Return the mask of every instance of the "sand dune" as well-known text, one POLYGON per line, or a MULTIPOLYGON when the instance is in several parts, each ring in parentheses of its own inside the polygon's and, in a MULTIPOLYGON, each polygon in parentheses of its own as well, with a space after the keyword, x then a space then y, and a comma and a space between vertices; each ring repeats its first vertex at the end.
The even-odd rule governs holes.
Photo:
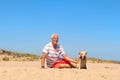
POLYGON ((87 63, 88 68, 87 70, 77 69, 40 69, 40 62, 38 61, 26 61, 22 62, 14 61, 1 61, 0 64, 0 80, 120 80, 120 64, 101 63, 97 64, 99 63, 87 63))

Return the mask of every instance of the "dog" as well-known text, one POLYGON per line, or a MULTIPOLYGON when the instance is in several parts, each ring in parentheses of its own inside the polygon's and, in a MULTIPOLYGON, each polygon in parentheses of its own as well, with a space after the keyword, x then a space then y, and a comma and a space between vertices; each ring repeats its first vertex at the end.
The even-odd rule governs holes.
POLYGON ((79 64, 79 69, 87 69, 86 63, 87 61, 87 52, 86 51, 82 51, 78 53, 79 57, 78 56, 79 64))

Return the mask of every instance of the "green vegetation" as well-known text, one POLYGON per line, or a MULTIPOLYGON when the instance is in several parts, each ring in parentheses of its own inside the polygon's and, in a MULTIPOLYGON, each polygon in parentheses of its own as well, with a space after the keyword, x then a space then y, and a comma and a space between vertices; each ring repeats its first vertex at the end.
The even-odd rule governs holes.
POLYGON ((105 60, 96 58, 87 58, 87 61, 89 61, 93 63, 113 63, 120 64, 120 61, 109 60, 105 60))
POLYGON ((5 57, 7 56, 3 57, 3 59, 1 60, 5 61, 9 61, 9 57, 5 57))
MULTIPOLYGON (((1 60, 4 61, 36 61, 40 59, 41 59, 41 57, 34 54, 26 53, 15 52, 3 50, 4 49, 0 49, 0 62, 1 60)), ((89 62, 96 63, 113 63, 120 64, 120 61, 109 60, 105 60, 96 58, 87 58, 88 63, 89 62)), ((75 60, 77 60, 76 58, 75 60)))
POLYGON ((38 56, 34 54, 26 53, 12 52, 13 51, 0 50, 0 60, 5 61, 35 61, 40 59, 40 56, 38 56))

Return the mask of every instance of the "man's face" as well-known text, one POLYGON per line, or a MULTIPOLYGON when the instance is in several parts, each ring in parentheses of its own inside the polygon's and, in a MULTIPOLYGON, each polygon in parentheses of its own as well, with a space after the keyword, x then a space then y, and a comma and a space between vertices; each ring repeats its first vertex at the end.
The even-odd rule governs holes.
POLYGON ((57 45, 58 41, 58 36, 53 36, 52 41, 53 45, 57 45))

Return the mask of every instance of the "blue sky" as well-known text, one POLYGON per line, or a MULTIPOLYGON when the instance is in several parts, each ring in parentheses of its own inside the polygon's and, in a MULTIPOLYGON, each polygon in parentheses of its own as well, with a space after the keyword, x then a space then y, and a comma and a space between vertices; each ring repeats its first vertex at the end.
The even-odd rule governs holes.
POLYGON ((16 0, 1 0, 0 3, 0 49, 2 49, 19 52, 32 53, 39 55, 41 55, 41 51, 46 43, 50 42, 50 37, 52 33, 58 33, 60 37, 59 43, 63 46, 65 51, 68 56, 72 57, 76 57, 78 56, 78 52, 84 50, 88 52, 88 57, 94 57, 104 59, 115 60, 119 60, 120 62, 120 9, 120 1, 118 0, 83 0, 85 1, 79 0, 16 0))

